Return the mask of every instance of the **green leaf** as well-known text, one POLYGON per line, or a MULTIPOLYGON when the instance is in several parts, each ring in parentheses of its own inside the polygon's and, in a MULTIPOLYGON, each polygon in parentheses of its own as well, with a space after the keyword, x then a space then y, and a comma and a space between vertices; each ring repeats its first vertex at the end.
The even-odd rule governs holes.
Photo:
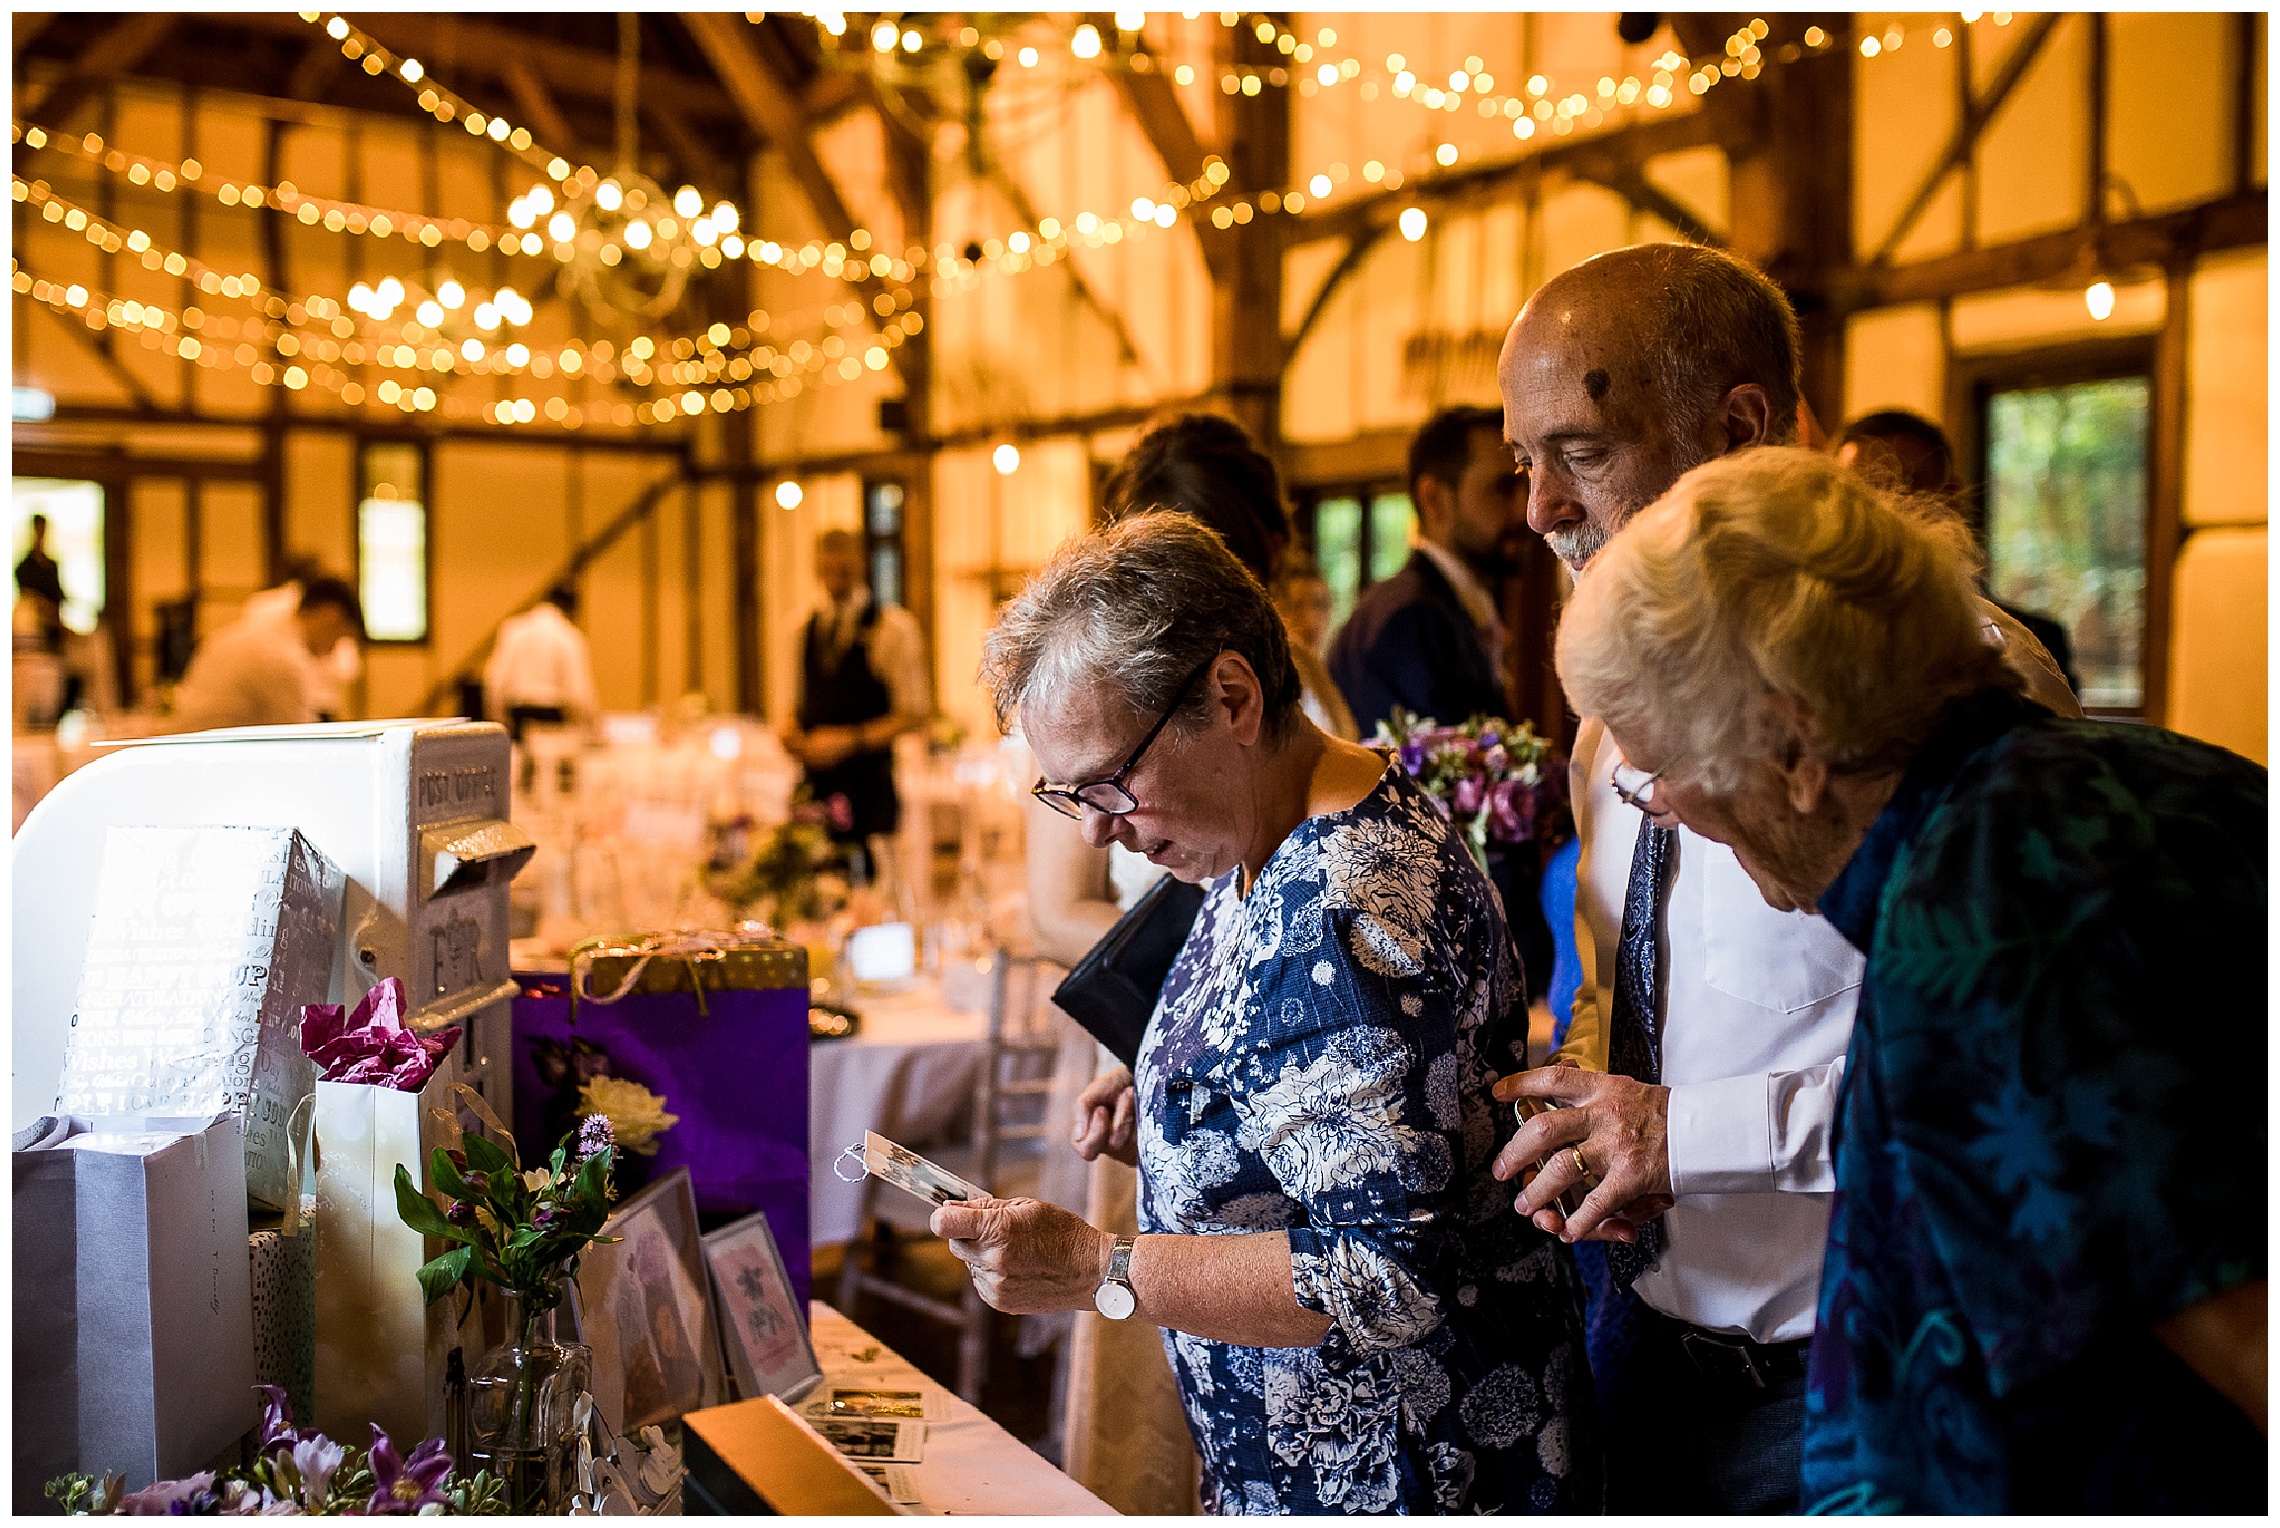
POLYGON ((473 1255, 473 1248, 460 1246, 430 1261, 419 1268, 417 1276, 424 1295, 424 1303, 432 1303, 446 1294, 466 1277, 473 1255))
POLYGON ((472 1197, 459 1171, 444 1149, 438 1148, 432 1153, 430 1165, 430 1177, 435 1186, 451 1199, 464 1200, 472 1197))
POLYGON ((502 1148, 477 1134, 470 1132, 463 1137, 462 1148, 471 1169, 491 1173, 513 1173, 514 1163, 509 1154, 502 1148))
POLYGON ((395 1172, 395 1188, 399 1217, 405 1225, 423 1234, 459 1241, 466 1239, 459 1229, 448 1222, 439 1208, 413 1183, 407 1169, 399 1163, 395 1172))

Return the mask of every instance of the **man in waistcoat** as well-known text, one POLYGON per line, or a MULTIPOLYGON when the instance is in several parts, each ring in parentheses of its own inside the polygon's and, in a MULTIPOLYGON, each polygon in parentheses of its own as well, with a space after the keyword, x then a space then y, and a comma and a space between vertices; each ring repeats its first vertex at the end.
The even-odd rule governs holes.
POLYGON ((834 839, 859 846, 877 834, 893 835, 900 819, 893 775, 893 740, 926 724, 931 707, 923 640, 915 618, 906 609, 877 601, 864 579, 864 547, 859 535, 835 528, 818 537, 815 556, 816 576, 826 598, 803 628, 801 681, 794 729, 784 741, 789 752, 803 763, 815 800, 825 805, 834 839))

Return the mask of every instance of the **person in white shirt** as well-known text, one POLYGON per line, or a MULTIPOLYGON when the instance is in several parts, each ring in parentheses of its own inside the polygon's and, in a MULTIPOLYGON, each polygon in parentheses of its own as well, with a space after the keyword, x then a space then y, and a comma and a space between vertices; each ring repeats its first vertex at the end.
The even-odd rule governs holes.
POLYGON ((598 709, 589 640, 575 623, 579 598, 575 586, 565 583, 552 588, 536 606, 501 623, 483 674, 484 705, 491 718, 508 724, 518 743, 528 725, 586 721, 598 709))
POLYGON ((839 841, 862 846, 873 835, 894 835, 901 817, 893 777, 893 742, 900 735, 924 727, 932 710, 922 633, 915 619, 905 608, 877 601, 865 582, 862 538, 842 528, 821 533, 815 551, 816 576, 826 597, 804 629, 802 677, 794 727, 784 740, 787 751, 803 763, 814 797, 831 811, 830 829, 839 841))
MULTIPOLYGON (((1504 1079, 1498 1097, 1557 1104, 1525 1125, 1499 1160, 1500 1177, 1527 1178, 1514 1207, 1575 1244, 1593 1290, 1594 1365, 1607 1443, 1609 1512, 1780 1512, 1796 1508, 1806 1346, 1813 1326, 1833 1178, 1832 1130, 1863 961, 1823 918, 1769 909, 1728 848, 1678 828, 1643 836, 1603 726, 1586 718, 1573 751, 1571 793, 1581 841, 1576 923, 1584 980, 1555 1065, 1504 1079)), ((1797 322, 1781 290, 1744 261, 1697 246, 1641 245, 1593 258, 1546 283, 1515 320, 1498 365, 1507 440, 1527 481, 1527 521, 1579 577, 1612 534, 1702 460, 1797 437, 1801 400, 1797 322)), ((1988 633, 2046 706, 2080 714, 2048 658, 2023 630, 1991 623, 1988 633)))
MULTIPOLYGON (((343 715, 349 690, 362 672, 361 642, 355 637, 344 637, 330 652, 310 658, 304 678, 309 701, 320 718, 335 718, 343 715)), ((321 567, 313 557, 298 556, 287 565, 287 576, 280 584, 249 597, 240 614, 244 621, 267 625, 290 636, 306 583, 323 576, 321 567)))
POLYGON ((177 729, 184 732, 228 727, 309 723, 321 719, 308 685, 314 661, 333 652, 341 640, 360 640, 364 621, 356 592, 344 581, 316 576, 304 585, 289 623, 282 625, 261 614, 245 613, 199 646, 175 694, 173 716, 177 729))

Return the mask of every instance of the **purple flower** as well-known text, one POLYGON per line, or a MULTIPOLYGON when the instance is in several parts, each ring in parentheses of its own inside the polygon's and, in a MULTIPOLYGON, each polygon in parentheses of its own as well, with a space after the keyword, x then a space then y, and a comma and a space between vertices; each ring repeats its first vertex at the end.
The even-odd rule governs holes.
POLYGON ((463 1180, 469 1192, 473 1194, 482 1194, 487 1192, 489 1185, 489 1173, 477 1170, 463 1173, 463 1180))
POLYGON ((1500 743, 1500 734, 1492 728, 1482 730, 1478 741, 1483 748, 1494 748, 1500 743))
POLYGON ((852 831, 854 816, 851 801, 844 793, 834 793, 825 804, 827 820, 833 831, 845 833, 852 831))
POLYGON ((1413 776, 1423 773, 1426 751, 1423 743, 1413 739, 1400 745, 1398 755, 1399 759, 1406 772, 1413 776))
POLYGON ((1458 780, 1453 793, 1452 806, 1455 815, 1470 817, 1478 813, 1481 808, 1485 788, 1479 776, 1469 775, 1458 780))
POLYGON ((374 1479, 374 1491, 365 1509, 366 1515, 402 1515, 418 1513, 424 1506, 448 1506, 448 1499, 439 1488, 454 1466, 440 1438, 430 1438, 418 1446, 407 1459, 400 1456, 385 1431, 375 1424, 368 1464, 374 1479))
POLYGON ((122 1515, 181 1515, 198 1496, 209 1492, 215 1478, 213 1472, 206 1471, 175 1481, 162 1481, 140 1491, 128 1494, 121 1500, 117 1510, 122 1515))
POLYGON ((1481 757, 1481 766, 1491 779, 1501 779, 1507 772, 1509 764, 1509 757, 1506 749, 1492 743, 1488 743, 1481 757))
POLYGON ((280 1448, 289 1449, 301 1441, 302 1435, 293 1427, 288 1396, 281 1387, 274 1385, 256 1386, 262 1396, 262 1428, 259 1449, 264 1454, 280 1448))
POLYGON ((473 1206, 463 1201, 454 1200, 445 1209, 445 1217, 450 1224, 464 1228, 476 1224, 478 1219, 473 1206))
POLYGON ((551 1232, 566 1221, 567 1217, 560 1210, 553 1207, 545 1207, 536 1211, 532 1219, 532 1228, 542 1234, 551 1232))
POLYGON ((598 1113, 585 1116, 580 1126, 576 1152, 581 1159, 597 1155, 614 1144, 614 1137, 608 1116, 598 1113))
POLYGON ((1525 842, 1534 835, 1537 803, 1535 790, 1517 781, 1504 781, 1490 790, 1490 836, 1505 842, 1525 842))

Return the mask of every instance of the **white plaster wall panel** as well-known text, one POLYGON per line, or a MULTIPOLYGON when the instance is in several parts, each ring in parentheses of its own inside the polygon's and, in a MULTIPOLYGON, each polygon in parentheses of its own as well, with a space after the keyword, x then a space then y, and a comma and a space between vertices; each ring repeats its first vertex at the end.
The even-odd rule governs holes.
POLYGON ((2262 523, 2269 519, 2268 450, 2269 388, 2269 263, 2262 251, 2204 262, 2191 280, 2188 356, 2189 374, 2183 515, 2189 524, 2262 523))

